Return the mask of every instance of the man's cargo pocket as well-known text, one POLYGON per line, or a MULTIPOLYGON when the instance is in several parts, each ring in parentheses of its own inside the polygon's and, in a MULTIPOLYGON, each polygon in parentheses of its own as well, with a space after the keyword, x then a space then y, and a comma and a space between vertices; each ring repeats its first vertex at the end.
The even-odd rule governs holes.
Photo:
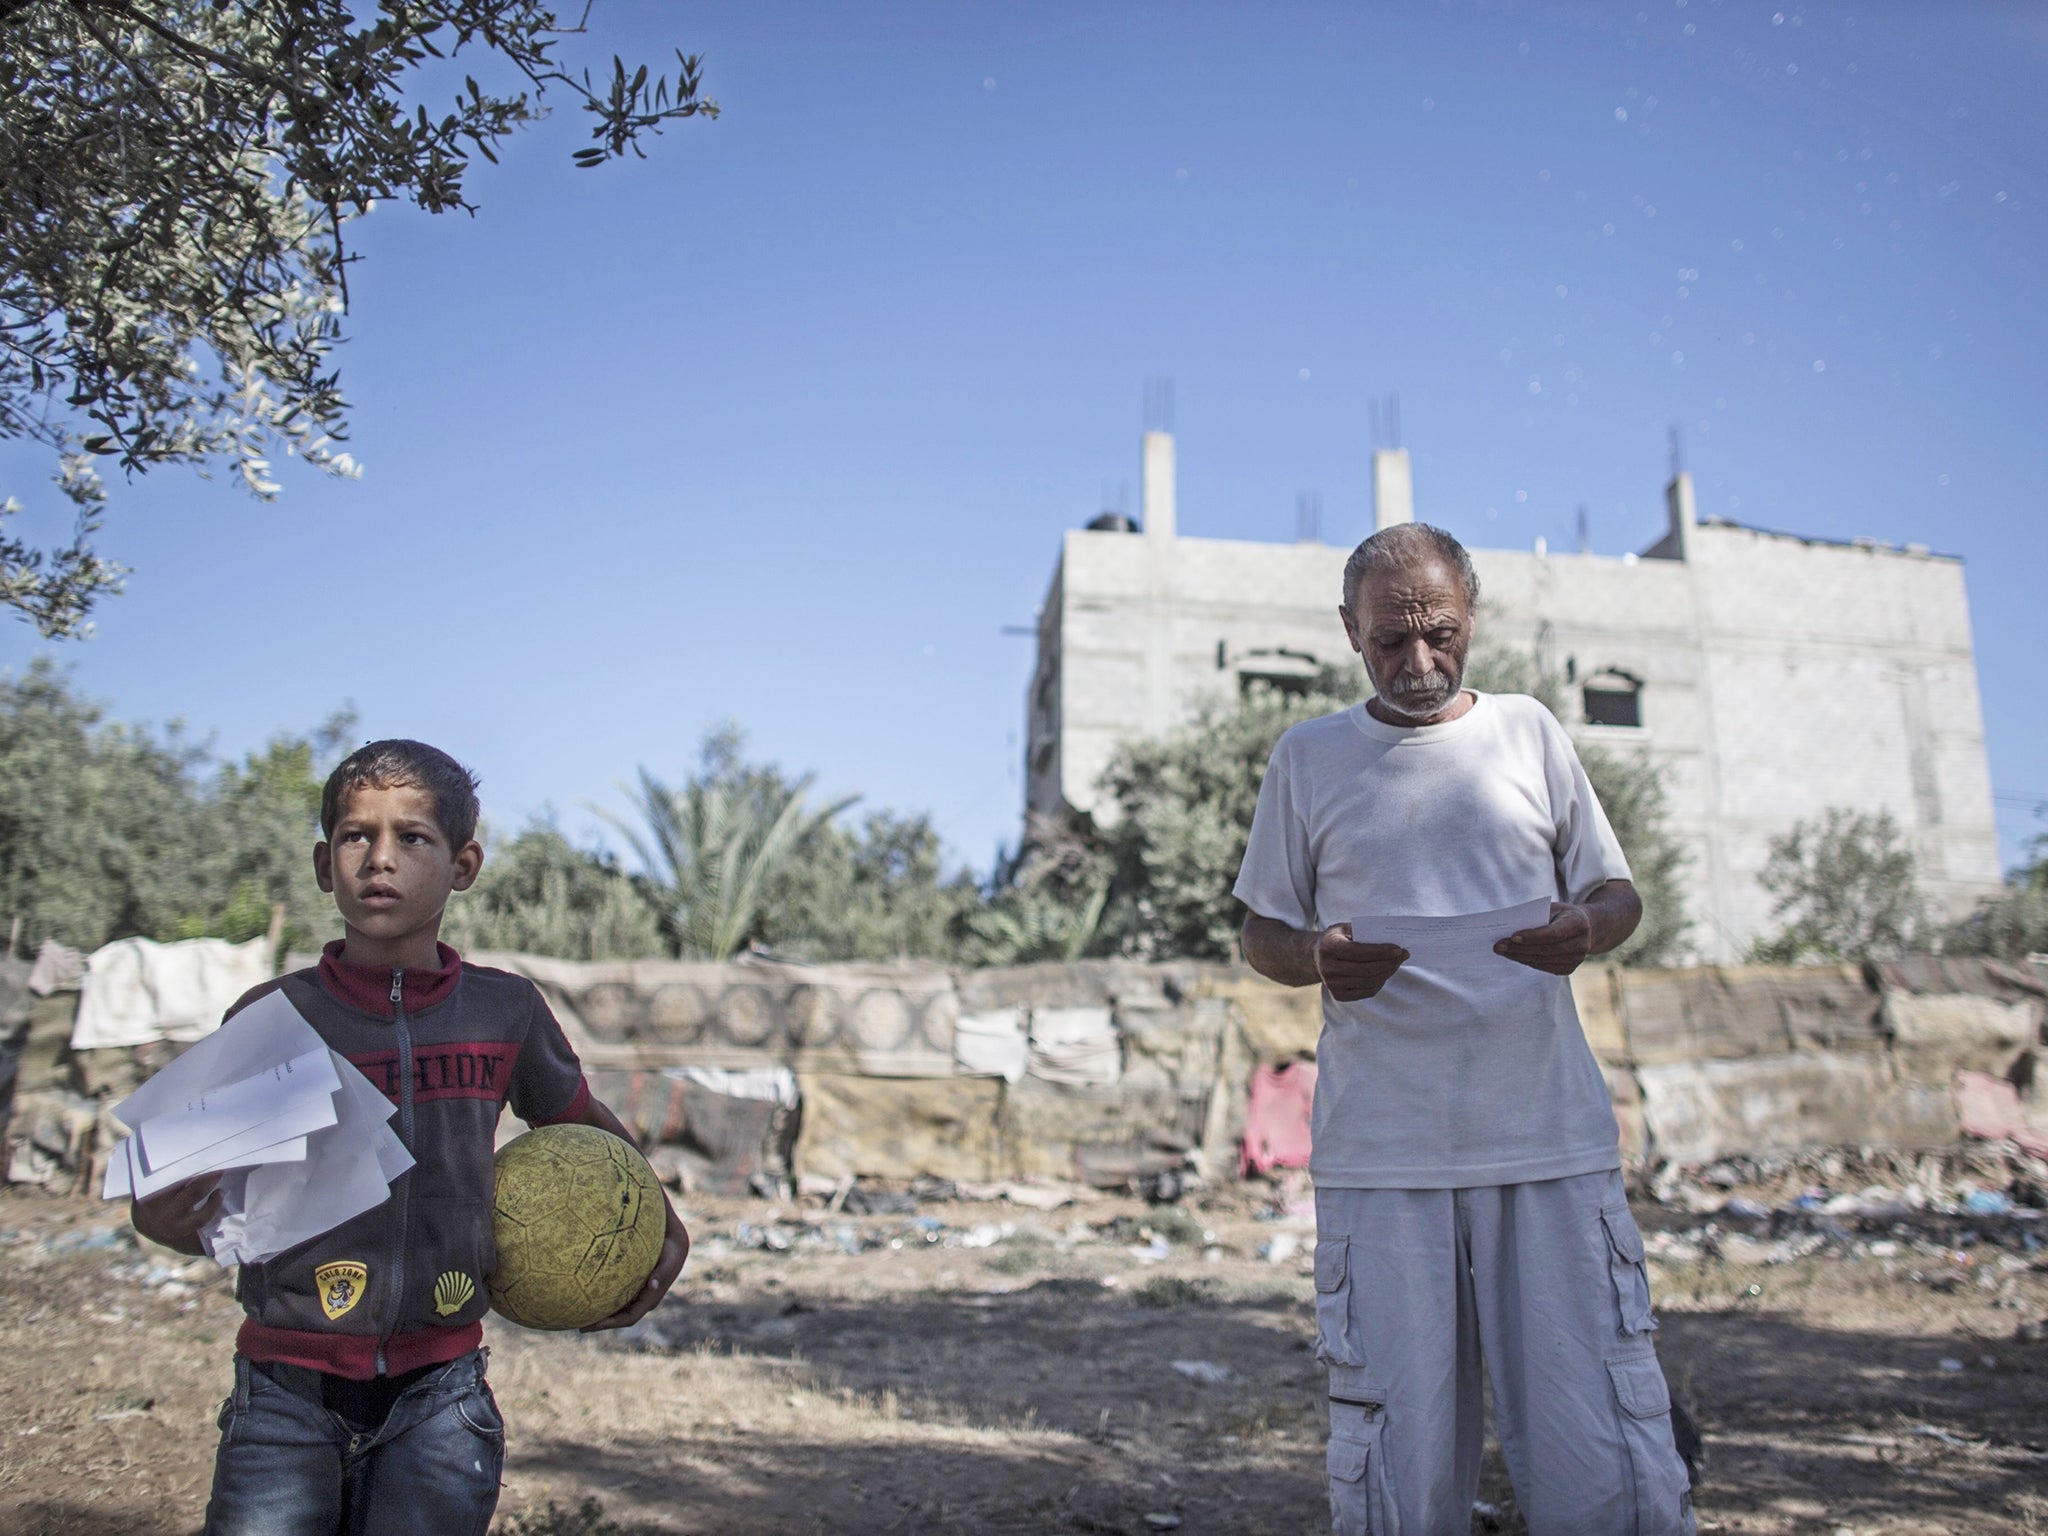
POLYGON ((1643 1536, 1691 1536, 1693 1525, 1688 1474, 1674 1443, 1669 1390, 1656 1356, 1648 1353, 1606 1362, 1618 1406, 1621 1432, 1635 1487, 1637 1521, 1634 1528, 1643 1536))
POLYGON ((1349 1238, 1337 1237, 1317 1242, 1314 1261, 1316 1293, 1317 1359, 1325 1364, 1348 1367, 1362 1366, 1365 1362, 1352 1309, 1352 1286, 1348 1262, 1349 1238))
POLYGON ((1357 1401, 1335 1398, 1330 1401, 1330 1434, 1327 1463, 1334 1536, 1387 1536, 1398 1531, 1398 1518, 1387 1490, 1384 1441, 1385 1417, 1383 1401, 1357 1401))
POLYGON ((1638 1229, 1626 1204, 1618 1203, 1601 1208, 1600 1219, 1607 1243, 1610 1271, 1619 1314, 1619 1331, 1624 1335, 1645 1333, 1657 1327, 1652 1311, 1643 1243, 1638 1229))

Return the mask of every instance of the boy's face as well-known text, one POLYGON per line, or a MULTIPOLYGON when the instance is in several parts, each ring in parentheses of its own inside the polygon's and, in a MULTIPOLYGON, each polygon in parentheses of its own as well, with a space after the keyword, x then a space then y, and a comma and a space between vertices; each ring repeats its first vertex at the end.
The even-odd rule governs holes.
POLYGON ((436 816, 432 795, 418 786, 360 787, 346 797, 330 840, 315 845, 315 867, 321 890, 333 894, 351 940, 367 940, 380 949, 414 940, 432 944, 450 893, 468 889, 479 873, 483 851, 473 839, 459 848, 452 847, 436 816))

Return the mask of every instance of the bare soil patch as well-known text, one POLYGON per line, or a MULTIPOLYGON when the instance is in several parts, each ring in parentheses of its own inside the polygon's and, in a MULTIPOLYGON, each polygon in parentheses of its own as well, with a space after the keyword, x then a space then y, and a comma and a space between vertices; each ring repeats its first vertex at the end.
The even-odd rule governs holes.
MULTIPOLYGON (((997 1203, 925 1203, 916 1215, 842 1217, 791 1204, 691 1199, 698 1250, 677 1293, 630 1337, 531 1334, 491 1320, 492 1378, 511 1427, 502 1527, 595 1497, 619 1528, 682 1533, 1147 1532, 1178 1516, 1180 1531, 1285 1536, 1324 1531, 1322 1381, 1313 1360, 1307 1232, 1255 1217, 1250 1197, 1235 1192, 1155 1213, 1135 1201, 1103 1200, 1042 1215, 997 1203), (1301 1243, 1277 1265, 1259 1251, 1276 1236, 1301 1243)), ((1927 1223, 1917 1230, 1792 1256, 1766 1239, 1674 1244, 1655 1270, 1666 1372, 1704 1429, 1710 1462, 1698 1498, 1702 1531, 1791 1533, 2048 1533, 2048 1254, 2016 1223, 1927 1223)), ((17 1189, 0 1198, 0 1529, 13 1533, 191 1533, 199 1528, 238 1309, 214 1267, 135 1246, 113 1207, 17 1189)), ((1481 1491, 1515 1530, 1512 1496, 1495 1455, 1481 1491)))

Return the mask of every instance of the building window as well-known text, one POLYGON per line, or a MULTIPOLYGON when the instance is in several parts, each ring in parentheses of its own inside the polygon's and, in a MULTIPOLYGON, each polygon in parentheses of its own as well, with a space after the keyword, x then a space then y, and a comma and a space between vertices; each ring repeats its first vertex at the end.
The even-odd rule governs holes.
POLYGON ((1642 724, 1641 700, 1642 682, 1630 674, 1611 669, 1589 675, 1582 692, 1585 721, 1590 725, 1629 728, 1641 728, 1642 724))
MULTIPOLYGON (((1283 647, 1253 649, 1242 653, 1236 660, 1241 694, 1248 694, 1255 685, 1267 687, 1286 695, 1301 696, 1309 692, 1319 676, 1320 666, 1318 659, 1312 654, 1283 647)), ((1219 663, 1225 660, 1224 648, 1219 643, 1219 663)))
POLYGON ((1296 697, 1308 695, 1314 677, 1290 672, 1280 673, 1247 670, 1239 671, 1240 695, 1249 695, 1255 687, 1268 688, 1283 695, 1296 697))

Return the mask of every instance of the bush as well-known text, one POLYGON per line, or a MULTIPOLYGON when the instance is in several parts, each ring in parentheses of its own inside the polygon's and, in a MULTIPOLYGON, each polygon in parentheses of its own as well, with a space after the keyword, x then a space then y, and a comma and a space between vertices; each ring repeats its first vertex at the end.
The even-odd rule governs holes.
POLYGON ((28 947, 52 938, 88 952, 114 939, 138 935, 161 940, 210 936, 242 941, 266 932, 276 904, 285 907, 285 947, 306 947, 340 931, 331 901, 318 891, 311 863, 322 777, 355 724, 344 712, 306 736, 281 735, 239 763, 219 763, 174 726, 161 732, 107 721, 101 706, 76 694, 65 672, 39 657, 18 677, 0 676, 0 920, 19 917, 28 947))
POLYGON ((1951 926, 1943 936, 1943 946, 1948 952, 1983 955, 2010 961, 2023 961, 2028 955, 2048 950, 2048 834, 2032 840, 2029 861, 2008 874, 2004 893, 1981 904, 1971 916, 1951 926))
POLYGON ((1896 957, 1916 942, 1926 924, 1916 877, 1916 861, 1889 812, 1867 813, 1836 806, 1817 821, 1802 820, 1788 833, 1770 840, 1768 860, 1759 880, 1773 898, 1772 919, 1784 921, 1777 934, 1754 944, 1756 958, 1775 963, 1882 960, 1896 957))

